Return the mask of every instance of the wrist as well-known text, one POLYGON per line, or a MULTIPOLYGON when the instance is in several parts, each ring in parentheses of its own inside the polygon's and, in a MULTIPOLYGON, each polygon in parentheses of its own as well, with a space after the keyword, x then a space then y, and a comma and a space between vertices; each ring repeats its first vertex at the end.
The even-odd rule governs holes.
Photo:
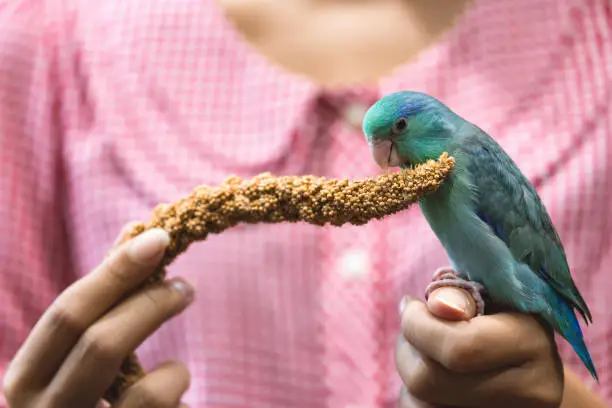
POLYGON ((597 396, 595 392, 588 387, 579 377, 564 365, 564 374, 565 380, 563 398, 560 408, 607 408, 606 404, 597 396))

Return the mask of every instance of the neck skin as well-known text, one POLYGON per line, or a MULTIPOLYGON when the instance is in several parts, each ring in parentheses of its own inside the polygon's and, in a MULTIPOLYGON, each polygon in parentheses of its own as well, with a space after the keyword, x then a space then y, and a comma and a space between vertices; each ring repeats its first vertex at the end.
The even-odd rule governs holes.
POLYGON ((393 69, 412 60, 421 52, 443 37, 468 7, 472 0, 373 0, 351 1, 329 0, 295 0, 282 2, 273 0, 217 0, 228 18, 246 41, 273 63, 291 72, 305 76, 322 85, 368 84, 391 73, 393 69))

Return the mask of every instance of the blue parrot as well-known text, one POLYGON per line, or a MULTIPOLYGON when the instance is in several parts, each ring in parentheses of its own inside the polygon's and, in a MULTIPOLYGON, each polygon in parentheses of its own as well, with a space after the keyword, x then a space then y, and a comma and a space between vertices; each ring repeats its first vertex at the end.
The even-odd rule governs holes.
POLYGON ((562 243, 542 202, 535 189, 512 160, 492 137, 476 126, 460 117, 437 99, 419 92, 401 91, 384 96, 369 108, 363 120, 363 132, 370 146, 374 160, 381 168, 396 167, 406 168, 439 157, 444 151, 455 158, 455 167, 453 172, 437 191, 420 200, 419 205, 427 221, 445 249, 451 261, 451 268, 441 268, 435 274, 426 291, 426 297, 435 289, 444 286, 456 286, 470 291, 476 300, 478 316, 484 314, 483 294, 495 304, 538 316, 568 341, 594 378, 599 379, 584 339, 575 311, 589 324, 593 320, 588 307, 572 279, 562 243))

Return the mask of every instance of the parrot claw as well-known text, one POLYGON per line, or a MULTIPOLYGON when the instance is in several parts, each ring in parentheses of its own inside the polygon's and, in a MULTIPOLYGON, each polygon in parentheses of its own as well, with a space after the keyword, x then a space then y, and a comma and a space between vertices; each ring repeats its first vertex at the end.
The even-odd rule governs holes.
POLYGON ((456 279, 458 275, 457 274, 457 273, 453 268, 449 267, 444 267, 437 269, 434 273, 432 279, 432 281, 437 281, 445 279, 456 279))
POLYGON ((425 296, 426 300, 433 291, 442 287, 457 287, 468 291, 472 296, 476 304, 476 316, 484 315, 484 309, 485 305, 482 294, 485 292, 484 286, 477 282, 470 281, 458 275, 458 274, 454 269, 447 267, 440 268, 434 272, 432 282, 426 287, 425 296))

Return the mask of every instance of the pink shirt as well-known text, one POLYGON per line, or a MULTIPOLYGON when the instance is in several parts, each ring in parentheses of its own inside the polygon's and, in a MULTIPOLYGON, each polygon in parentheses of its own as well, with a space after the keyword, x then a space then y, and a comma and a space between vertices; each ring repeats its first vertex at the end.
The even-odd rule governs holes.
MULTIPOLYGON (((595 322, 585 334, 601 378, 598 392, 612 402, 612 313, 610 308, 612 241, 612 97, 612 10, 608 0, 481 0, 446 39, 374 86, 340 92, 329 92, 268 62, 241 39, 225 19, 215 0, 2 0, 0 8, 0 375, 42 312, 64 287, 100 263, 123 223, 147 218, 154 205, 175 200, 200 184, 215 184, 233 173, 247 178, 265 170, 280 174, 314 174, 335 177, 364 177, 378 173, 360 131, 349 124, 359 122, 359 113, 382 94, 403 88, 430 93, 495 136, 537 187, 564 242, 577 284, 591 307, 595 322)), ((185 399, 192 407, 394 407, 400 384, 392 357, 398 333, 398 303, 403 294, 421 295, 433 271, 449 261, 417 207, 388 218, 362 227, 322 228, 306 225, 242 225, 195 245, 170 268, 196 284, 197 300, 185 313, 168 323, 138 350, 146 366, 172 357, 186 362, 194 377, 185 399)), ((559 342, 563 358, 589 383, 589 375, 564 341, 559 342)))

